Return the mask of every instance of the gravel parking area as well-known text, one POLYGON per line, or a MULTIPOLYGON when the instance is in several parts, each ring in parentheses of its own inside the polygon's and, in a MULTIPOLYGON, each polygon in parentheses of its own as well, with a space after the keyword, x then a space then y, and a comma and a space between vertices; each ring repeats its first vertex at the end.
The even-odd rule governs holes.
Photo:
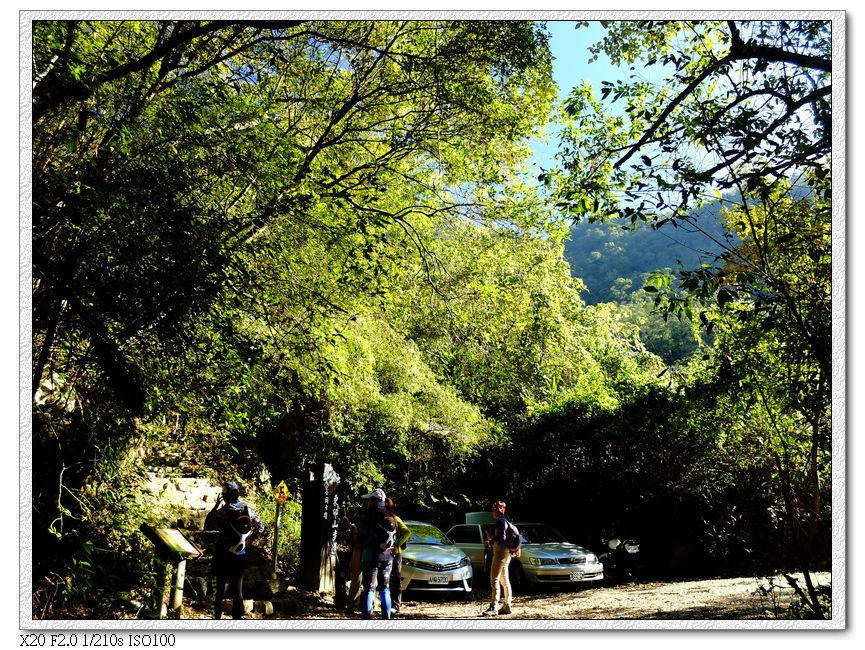
MULTIPOLYGON (((788 608, 794 593, 782 578, 774 578, 775 589, 770 590, 773 595, 761 594, 760 586, 767 590, 770 586, 770 580, 745 577, 675 582, 651 582, 536 590, 515 596, 510 619, 664 619, 673 620, 696 619, 767 619, 766 610, 788 608)), ((487 607, 490 591, 486 589, 476 593, 474 601, 445 600, 440 597, 409 600, 401 613, 407 619, 475 618, 487 607)), ((820 584, 829 584, 832 576, 828 573, 816 575, 820 584)))
MULTIPOLYGON (((583 586, 536 589, 521 592, 514 599, 511 615, 500 620, 582 620, 601 619, 624 620, 748 620, 772 618, 767 612, 780 611, 789 606, 794 593, 782 577, 768 578, 740 577, 668 582, 644 582, 616 585, 603 583, 583 586), (761 593, 761 586, 770 593, 761 593)), ((470 619, 479 617, 488 604, 490 592, 488 587, 475 590, 469 598, 456 594, 408 593, 399 619, 414 620, 470 619)), ((267 616, 273 618, 328 620, 360 619, 359 614, 336 610, 331 598, 308 593, 297 592, 298 606, 296 612, 288 616, 267 616)), ((184 618, 210 618, 206 612, 184 607, 184 618)), ((831 573, 814 574, 817 584, 830 585, 831 573)), ((265 618, 257 613, 249 618, 265 618)))

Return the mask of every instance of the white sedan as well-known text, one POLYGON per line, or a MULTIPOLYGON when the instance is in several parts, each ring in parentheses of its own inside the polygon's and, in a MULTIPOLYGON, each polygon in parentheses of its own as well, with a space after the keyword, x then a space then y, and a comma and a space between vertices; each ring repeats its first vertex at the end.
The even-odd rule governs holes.
POLYGON ((420 521, 406 520, 405 523, 412 533, 402 558, 401 584, 403 590, 434 591, 457 591, 467 593, 471 593, 473 572, 469 557, 443 533, 432 524, 420 521))

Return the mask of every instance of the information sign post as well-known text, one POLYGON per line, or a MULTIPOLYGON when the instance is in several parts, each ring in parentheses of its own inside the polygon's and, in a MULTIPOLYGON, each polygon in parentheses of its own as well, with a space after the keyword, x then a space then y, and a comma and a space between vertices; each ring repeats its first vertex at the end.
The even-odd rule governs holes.
POLYGON ((182 604, 183 590, 187 559, 201 557, 202 551, 178 529, 153 527, 148 524, 142 524, 140 530, 155 546, 158 557, 163 561, 154 594, 154 608, 156 616, 160 619, 165 617, 169 608, 173 611, 179 611, 182 604), (171 573, 173 567, 175 574, 174 584, 171 588, 170 603, 166 605, 166 596, 171 584, 171 573))

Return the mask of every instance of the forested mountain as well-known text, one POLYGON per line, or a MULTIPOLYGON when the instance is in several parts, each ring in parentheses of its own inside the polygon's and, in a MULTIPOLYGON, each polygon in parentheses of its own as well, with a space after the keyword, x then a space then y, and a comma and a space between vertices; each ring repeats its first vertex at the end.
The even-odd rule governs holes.
POLYGON ((630 224, 616 218, 604 224, 582 221, 571 226, 570 236, 565 243, 565 255, 575 276, 581 278, 586 286, 583 298, 589 304, 624 300, 631 292, 642 288, 644 274, 665 269, 694 268, 703 263, 713 263, 715 256, 721 252, 726 230, 721 215, 721 202, 707 204, 696 211, 693 223, 676 228, 672 223, 657 229, 642 227, 632 231, 630 224))

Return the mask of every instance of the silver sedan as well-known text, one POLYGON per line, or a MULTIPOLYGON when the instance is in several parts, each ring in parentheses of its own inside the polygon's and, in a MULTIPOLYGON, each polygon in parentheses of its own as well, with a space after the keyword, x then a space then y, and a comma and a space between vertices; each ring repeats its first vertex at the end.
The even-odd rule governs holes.
POLYGON ((412 532, 402 559, 401 583, 403 590, 434 591, 457 591, 467 593, 471 593, 473 573, 471 563, 467 555, 459 548, 443 533, 430 523, 406 519, 405 523, 412 532))
MULTIPOLYGON (((584 547, 569 542, 557 531, 544 523, 514 522, 522 537, 520 557, 512 560, 509 570, 509 576, 512 583, 518 587, 523 583, 548 584, 579 583, 603 579, 603 566, 596 555, 584 547)), ((476 571, 483 571, 484 554, 485 526, 475 523, 453 526, 448 533, 458 546, 468 554, 476 571)))

